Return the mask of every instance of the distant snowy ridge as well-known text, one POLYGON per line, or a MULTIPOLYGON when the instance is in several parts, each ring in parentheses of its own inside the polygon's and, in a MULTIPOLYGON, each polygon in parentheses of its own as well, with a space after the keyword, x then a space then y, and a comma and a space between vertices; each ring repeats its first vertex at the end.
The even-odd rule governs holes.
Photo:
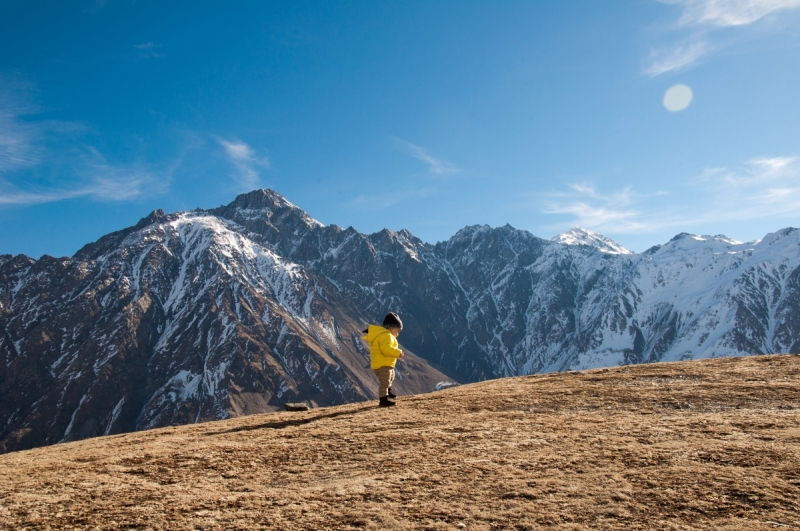
POLYGON ((578 227, 574 227, 570 230, 554 237, 550 240, 567 245, 585 245, 596 248, 602 252, 610 254, 633 254, 632 252, 609 238, 590 230, 578 227))

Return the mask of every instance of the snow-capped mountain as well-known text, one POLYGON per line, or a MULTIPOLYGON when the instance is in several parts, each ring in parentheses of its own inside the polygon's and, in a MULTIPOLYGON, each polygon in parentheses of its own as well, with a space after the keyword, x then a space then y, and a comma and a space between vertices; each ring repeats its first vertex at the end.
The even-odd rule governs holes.
POLYGON ((553 237, 552 241, 568 245, 585 245, 594 247, 603 252, 610 254, 632 254, 632 252, 610 239, 596 232, 578 227, 573 227, 571 230, 553 237))
MULTIPOLYGON (((5 451, 93 436, 275 410, 287 402, 308 401, 319 406, 374 398, 376 390, 366 351, 360 339, 360 330, 374 318, 356 307, 327 280, 255 241, 264 238, 231 221, 204 211, 166 215, 158 210, 131 228, 108 235, 82 249, 72 258, 0 256, 0 443, 5 451)), ((395 388, 402 394, 430 391, 449 378, 409 352, 403 361, 395 388)), ((303 237, 302 227, 322 228, 307 217, 285 220, 279 229, 303 237)), ((249 215, 245 205, 238 210, 249 215)))
POLYGON ((556 242, 510 227, 469 226, 437 245, 426 244, 406 231, 368 234, 320 223, 273 191, 258 189, 216 209, 170 214, 156 211, 135 226, 103 237, 69 258, 0 256, 0 445, 9 451, 65 440, 274 410, 291 401, 309 400, 321 406, 375 397, 375 383, 359 333, 367 322, 377 322, 387 310, 399 311, 406 325, 399 341, 413 354, 401 361, 402 392, 428 392, 444 381, 468 381, 522 374, 664 360, 800 351, 800 230, 784 229, 755 242, 741 243, 722 237, 680 236, 638 255, 593 232, 575 229, 556 242))

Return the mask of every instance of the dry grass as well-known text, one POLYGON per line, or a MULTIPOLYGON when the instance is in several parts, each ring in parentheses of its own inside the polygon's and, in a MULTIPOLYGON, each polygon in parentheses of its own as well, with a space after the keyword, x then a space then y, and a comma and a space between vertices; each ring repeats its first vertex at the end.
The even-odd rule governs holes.
POLYGON ((786 355, 648 365, 490 381, 431 394, 402 398, 394 409, 378 409, 372 402, 302 412, 256 415, 233 420, 94 439, 0 456, 0 527, 18 529, 536 529, 800 529, 800 356, 786 355))

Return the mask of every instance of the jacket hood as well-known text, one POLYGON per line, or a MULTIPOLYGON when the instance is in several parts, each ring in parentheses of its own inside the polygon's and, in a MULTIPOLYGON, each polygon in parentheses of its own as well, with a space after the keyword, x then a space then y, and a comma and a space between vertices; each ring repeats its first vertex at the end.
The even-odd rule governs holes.
POLYGON ((384 333, 389 333, 389 330, 381 326, 377 325, 370 324, 367 330, 367 334, 363 337, 370 343, 371 343, 379 336, 384 333))

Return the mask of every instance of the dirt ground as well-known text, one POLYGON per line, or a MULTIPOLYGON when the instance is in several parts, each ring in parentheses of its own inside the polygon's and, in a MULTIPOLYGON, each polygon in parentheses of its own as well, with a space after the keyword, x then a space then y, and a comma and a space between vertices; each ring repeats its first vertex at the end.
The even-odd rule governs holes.
POLYGON ((7 529, 495 529, 800 529, 800 355, 780 355, 645 365, 497 380, 399 399, 396 408, 378 409, 375 401, 294 413, 284 412, 93 439, 0 456, 0 528, 7 529))

